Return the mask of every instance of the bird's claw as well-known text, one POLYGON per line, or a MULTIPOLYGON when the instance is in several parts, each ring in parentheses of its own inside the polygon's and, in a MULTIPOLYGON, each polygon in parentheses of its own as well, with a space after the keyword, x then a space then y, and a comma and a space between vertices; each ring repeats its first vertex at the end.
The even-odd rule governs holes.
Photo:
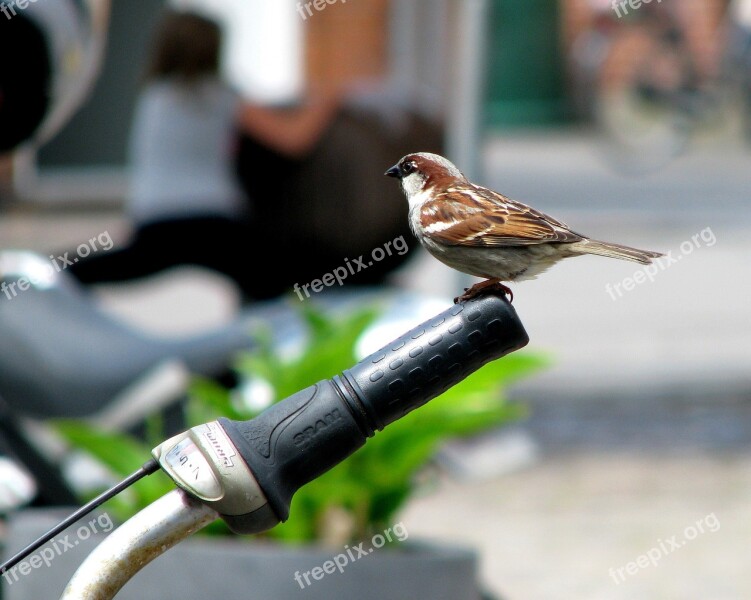
POLYGON ((514 295, 510 288, 499 282, 494 282, 490 283, 486 282, 482 282, 469 288, 464 288, 464 293, 454 299, 454 303, 465 302, 480 296, 488 294, 500 295, 505 298, 508 297, 509 302, 513 302, 514 295))

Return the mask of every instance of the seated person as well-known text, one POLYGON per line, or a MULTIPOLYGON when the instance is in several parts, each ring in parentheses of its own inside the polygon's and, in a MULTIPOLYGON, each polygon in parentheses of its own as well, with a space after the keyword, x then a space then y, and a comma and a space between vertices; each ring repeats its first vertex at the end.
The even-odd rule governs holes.
POLYGON ((70 272, 84 283, 119 281, 144 276, 178 264, 194 264, 214 269, 231 277, 246 295, 252 295, 255 284, 247 228, 249 207, 236 180, 233 169, 235 137, 238 128, 262 139, 281 154, 300 157, 316 142, 336 111, 338 103, 332 98, 314 97, 296 110, 282 113, 243 104, 234 92, 220 80, 218 73, 221 36, 217 25, 203 17, 189 13, 168 12, 158 28, 143 90, 139 98, 132 128, 130 150, 131 181, 127 210, 136 230, 128 247, 104 253, 93 254, 70 267, 70 272))
MULTIPOLYGON (((148 275, 176 265, 193 264, 217 270, 236 281, 246 301, 275 297, 332 271, 335 267, 409 233, 406 203, 383 176, 383 170, 397 158, 415 149, 440 151, 440 133, 434 125, 410 119, 411 127, 390 138, 376 118, 346 107, 336 95, 314 92, 301 104, 290 108, 271 108, 243 102, 218 76, 222 32, 214 22, 191 13, 169 11, 158 28, 144 88, 140 96, 132 128, 130 154, 132 179, 127 209, 136 229, 128 247, 91 255, 69 268, 82 283, 121 281, 148 275), (237 154, 237 133, 243 138, 237 154)), ((406 254, 394 254, 347 281, 354 284, 375 284, 405 260, 406 254)))

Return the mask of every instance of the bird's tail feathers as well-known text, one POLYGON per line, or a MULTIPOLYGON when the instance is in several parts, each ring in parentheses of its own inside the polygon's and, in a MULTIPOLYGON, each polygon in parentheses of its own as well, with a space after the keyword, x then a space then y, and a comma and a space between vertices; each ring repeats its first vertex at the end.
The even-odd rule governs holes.
POLYGON ((643 264, 651 264, 652 260, 664 256, 662 253, 637 249, 622 245, 594 240, 587 239, 574 243, 570 247, 577 252, 634 261, 643 264))

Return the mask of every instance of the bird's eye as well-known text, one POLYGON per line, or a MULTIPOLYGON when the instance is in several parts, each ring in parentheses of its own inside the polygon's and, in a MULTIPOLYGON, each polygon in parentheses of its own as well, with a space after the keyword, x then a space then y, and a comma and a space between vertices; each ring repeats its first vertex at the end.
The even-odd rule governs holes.
POLYGON ((416 163, 413 161, 408 161, 410 162, 405 162, 402 166, 402 171, 404 175, 408 175, 413 173, 416 171, 417 167, 416 163))

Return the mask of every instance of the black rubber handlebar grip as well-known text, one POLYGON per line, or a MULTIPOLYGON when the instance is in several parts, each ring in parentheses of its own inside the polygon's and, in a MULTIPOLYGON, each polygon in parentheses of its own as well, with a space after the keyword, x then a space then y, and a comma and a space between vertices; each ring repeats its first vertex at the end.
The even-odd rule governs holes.
POLYGON ((300 487, 336 465, 363 445, 375 432, 439 395, 488 362, 526 346, 528 337, 512 306, 503 298, 488 295, 456 305, 408 332, 342 374, 309 387, 272 406, 254 419, 244 422, 218 419, 261 486, 272 508, 281 521, 286 520, 292 495, 300 487))
POLYGON ((369 428, 378 430, 439 395, 488 362, 525 346, 530 340, 510 303, 496 296, 484 296, 473 301, 459 304, 408 332, 343 373, 342 378, 333 378, 354 394, 368 420, 369 428))

